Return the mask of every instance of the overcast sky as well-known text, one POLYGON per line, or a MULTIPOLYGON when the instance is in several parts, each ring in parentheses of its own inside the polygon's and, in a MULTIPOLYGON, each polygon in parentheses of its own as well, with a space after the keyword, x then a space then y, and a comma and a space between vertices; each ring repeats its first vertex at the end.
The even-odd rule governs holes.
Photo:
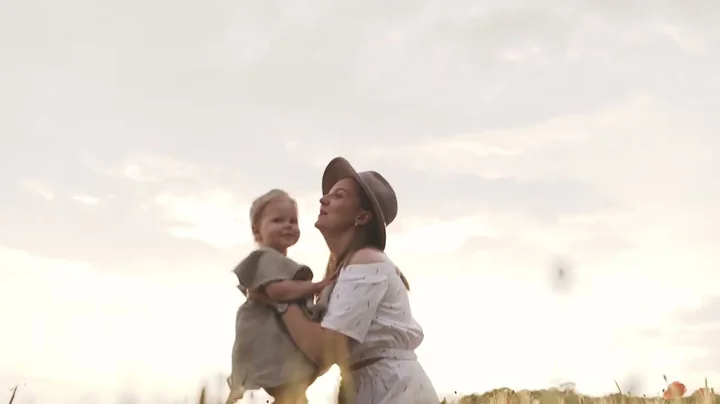
MULTIPOLYGON (((284 188, 299 200, 303 235, 291 255, 319 270, 328 252, 313 223, 317 215, 322 169, 333 156, 346 156, 359 170, 374 169, 386 176, 398 192, 400 214, 389 230, 388 252, 412 282, 414 311, 427 334, 418 354, 439 391, 483 391, 498 387, 539 388, 571 380, 585 393, 613 392, 613 380, 641 392, 659 392, 663 373, 696 389, 705 377, 720 381, 720 294, 720 229, 720 7, 714 0, 673 0, 421 1, 172 1, 8 0, 0 14, 0 346, 0 392, 19 383, 17 403, 109 403, 124 395, 142 403, 171 403, 194 395, 204 380, 218 386, 229 371, 235 309, 242 302, 230 269, 253 248, 247 219, 250 200, 271 188, 284 188), (562 294, 551 285, 554 260, 569 262, 571 282, 562 294)), ((313 387, 311 397, 318 400, 332 392, 334 372, 313 387)))

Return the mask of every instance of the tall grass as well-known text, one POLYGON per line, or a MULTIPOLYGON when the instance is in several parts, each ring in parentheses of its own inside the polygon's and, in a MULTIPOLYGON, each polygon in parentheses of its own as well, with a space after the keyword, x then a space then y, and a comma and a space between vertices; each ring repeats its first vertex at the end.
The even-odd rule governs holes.
POLYGON ((533 391, 526 390, 515 392, 508 389, 499 389, 481 394, 474 394, 463 397, 456 401, 459 404, 561 404, 717 404, 720 400, 720 396, 713 394, 704 394, 704 390, 700 390, 688 395, 669 400, 659 397, 634 396, 620 392, 601 397, 587 396, 571 391, 563 391, 556 389, 533 391))
MULTIPOLYGON (((448 404, 452 403, 463 404, 720 404, 720 396, 715 393, 714 389, 709 388, 699 389, 692 393, 684 396, 668 400, 659 396, 655 397, 637 396, 625 394, 618 388, 618 393, 600 397, 582 395, 570 390, 551 389, 531 391, 527 390, 515 391, 505 388, 493 390, 482 394, 473 394, 465 396, 453 401, 442 400, 439 404, 448 404)), ((198 404, 221 404, 224 402, 209 399, 207 389, 203 387, 200 392, 198 399, 198 404)), ((11 396, 8 404, 13 404, 17 394, 18 387, 16 385, 11 391, 11 396)))
POLYGON ((12 391, 11 398, 10 396, 9 404, 12 404, 15 398, 17 391, 18 387, 17 385, 10 391, 12 391))

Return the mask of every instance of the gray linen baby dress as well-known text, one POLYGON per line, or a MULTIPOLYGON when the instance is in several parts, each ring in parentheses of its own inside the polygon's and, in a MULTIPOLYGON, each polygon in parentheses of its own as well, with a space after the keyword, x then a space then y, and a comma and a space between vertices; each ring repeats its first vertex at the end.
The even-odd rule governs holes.
MULTIPOLYGON (((248 300, 237 310, 236 321, 236 334, 232 352, 232 372, 228 380, 232 396, 241 395, 244 390, 274 387, 297 382, 312 381, 320 374, 319 370, 293 342, 281 319, 274 310, 263 303, 248 300)), ((299 264, 273 249, 261 248, 249 254, 233 271, 239 278, 240 287, 250 291, 274 281, 285 280, 312 280, 313 274, 309 267, 299 264)), ((312 297, 305 298, 298 302, 310 319, 319 322, 328 302, 331 286, 322 291, 317 304, 313 304, 312 297)))

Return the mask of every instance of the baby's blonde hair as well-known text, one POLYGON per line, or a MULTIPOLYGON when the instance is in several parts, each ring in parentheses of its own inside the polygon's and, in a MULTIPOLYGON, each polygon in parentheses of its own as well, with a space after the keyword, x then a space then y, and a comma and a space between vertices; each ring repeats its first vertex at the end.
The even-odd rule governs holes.
POLYGON ((297 202, 285 191, 278 189, 271 189, 271 190, 258 197, 252 202, 249 213, 251 228, 254 235, 258 227, 264 211, 271 203, 281 199, 286 199, 292 202, 297 207, 297 202))

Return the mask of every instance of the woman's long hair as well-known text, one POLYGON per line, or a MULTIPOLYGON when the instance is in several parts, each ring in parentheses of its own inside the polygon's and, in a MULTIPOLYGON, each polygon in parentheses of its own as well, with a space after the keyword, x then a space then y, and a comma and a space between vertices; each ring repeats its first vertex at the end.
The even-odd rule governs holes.
MULTIPOLYGON (((376 236, 379 232, 377 221, 373 220, 367 225, 362 227, 346 247, 335 257, 331 254, 328 261, 324 278, 327 279, 332 277, 339 273, 343 268, 347 266, 354 254, 361 249, 368 246, 380 246, 376 236)), ((337 404, 354 404, 354 387, 352 384, 352 374, 350 370, 347 366, 340 366, 341 379, 338 387, 337 404)), ((358 187, 359 191, 360 205, 363 210, 372 212, 372 204, 369 198, 363 190, 362 187, 358 187)), ((399 269, 396 269, 397 273, 401 279, 406 289, 410 290, 408 281, 399 269)), ((349 352, 347 354, 349 358, 349 352)))

